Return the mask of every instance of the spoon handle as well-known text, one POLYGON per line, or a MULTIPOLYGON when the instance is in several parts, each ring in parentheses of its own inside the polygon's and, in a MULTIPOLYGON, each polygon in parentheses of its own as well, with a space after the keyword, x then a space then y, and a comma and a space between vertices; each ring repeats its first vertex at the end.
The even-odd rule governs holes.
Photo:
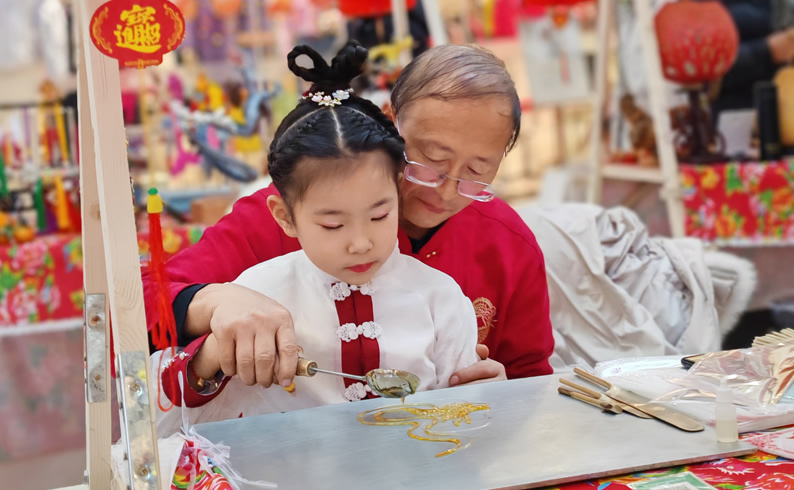
POLYGON ((307 370, 308 374, 313 375, 318 372, 342 377, 352 379, 366 383, 367 383, 367 378, 363 376, 351 375, 352 374, 343 373, 321 369, 316 367, 316 365, 308 368, 307 370))

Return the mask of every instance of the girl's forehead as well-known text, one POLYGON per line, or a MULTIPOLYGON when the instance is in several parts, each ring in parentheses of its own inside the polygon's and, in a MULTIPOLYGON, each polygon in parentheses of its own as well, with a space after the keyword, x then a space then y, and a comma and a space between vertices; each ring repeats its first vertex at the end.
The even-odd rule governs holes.
POLYGON ((303 206, 314 210, 330 208, 351 210, 371 207, 375 204, 387 198, 396 197, 397 193, 393 168, 393 164, 383 152, 368 152, 350 157, 350 161, 340 161, 335 164, 334 168, 316 169, 316 174, 307 176, 311 181, 304 194, 302 201, 303 206))

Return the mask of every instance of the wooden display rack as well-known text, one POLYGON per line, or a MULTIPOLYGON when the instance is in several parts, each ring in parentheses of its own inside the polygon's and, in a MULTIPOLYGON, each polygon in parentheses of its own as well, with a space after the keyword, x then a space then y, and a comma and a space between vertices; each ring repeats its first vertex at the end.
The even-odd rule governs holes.
POLYGON ((672 143, 671 124, 668 110, 669 106, 659 51, 652 6, 648 0, 631 0, 641 34, 641 45, 650 101, 650 111, 657 143, 658 169, 609 162, 603 139, 603 129, 601 123, 607 100, 607 72, 610 53, 610 43, 615 15, 616 0, 600 0, 598 4, 598 48, 596 56, 596 93, 594 109, 596 114, 592 137, 591 176, 588 192, 588 201, 601 204, 601 193, 604 179, 630 181, 661 186, 661 197, 665 201, 672 237, 679 238, 685 236, 684 219, 685 215, 678 174, 678 163, 672 143))

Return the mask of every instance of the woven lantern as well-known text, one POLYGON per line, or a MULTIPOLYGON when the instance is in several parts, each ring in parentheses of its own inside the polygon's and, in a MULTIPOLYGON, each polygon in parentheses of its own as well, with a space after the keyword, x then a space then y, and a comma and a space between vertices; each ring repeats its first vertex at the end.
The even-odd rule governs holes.
POLYGON ((668 80, 681 84, 690 103, 679 111, 673 141, 678 159, 696 164, 723 161, 728 157, 724 153, 726 146, 725 139, 714 127, 704 89, 704 83, 718 81, 732 67, 738 53, 739 37, 733 20, 725 7, 718 1, 681 0, 663 6, 655 17, 655 23, 663 74, 668 80))
MULTIPOLYGON (((339 0, 339 9, 346 17, 361 18, 377 17, 379 16, 390 15, 392 11, 390 0, 339 0)), ((416 0, 406 0, 406 9, 410 11, 416 6, 416 0)))
POLYGON ((739 39, 737 29, 727 9, 717 0, 704 1, 682 0, 664 5, 656 16, 655 21, 664 76, 671 81, 686 85, 704 83, 721 78, 730 68, 734 62, 738 53, 739 39))

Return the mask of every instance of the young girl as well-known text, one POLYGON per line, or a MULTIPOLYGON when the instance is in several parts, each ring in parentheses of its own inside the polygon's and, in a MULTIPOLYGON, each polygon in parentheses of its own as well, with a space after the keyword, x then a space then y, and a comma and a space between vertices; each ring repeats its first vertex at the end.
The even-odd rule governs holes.
MULTIPOLYGON (((247 269, 234 283, 262 293, 284 305, 292 315, 296 335, 306 358, 316 361, 321 368, 361 375, 377 367, 411 371, 421 379, 420 390, 446 388, 451 374, 480 360, 476 353, 477 327, 473 306, 452 278, 398 251, 397 240, 400 171, 403 165, 403 142, 393 124, 372 103, 356 96, 349 88, 350 81, 361 73, 368 51, 351 41, 329 65, 309 47, 297 47, 288 55, 289 70, 313 85, 297 106, 281 123, 269 150, 269 171, 275 185, 266 190, 269 215, 263 211, 261 223, 250 223, 251 227, 272 226, 273 219, 287 237, 296 238, 302 249, 247 269), (297 66, 295 59, 306 54, 314 63, 312 70, 297 66)), ((172 403, 181 405, 183 397, 191 423, 196 423, 352 401, 374 396, 364 384, 328 375, 295 379, 289 388, 251 386, 255 381, 224 377, 212 333, 193 342, 183 352, 164 363, 161 386, 172 403), (177 379, 184 376, 190 385, 181 394, 177 379)), ((178 408, 160 420, 161 437, 175 430, 181 420, 178 408)), ((236 346, 239 359, 248 351, 258 370, 274 360, 253 360, 254 346, 241 341, 236 346)))

